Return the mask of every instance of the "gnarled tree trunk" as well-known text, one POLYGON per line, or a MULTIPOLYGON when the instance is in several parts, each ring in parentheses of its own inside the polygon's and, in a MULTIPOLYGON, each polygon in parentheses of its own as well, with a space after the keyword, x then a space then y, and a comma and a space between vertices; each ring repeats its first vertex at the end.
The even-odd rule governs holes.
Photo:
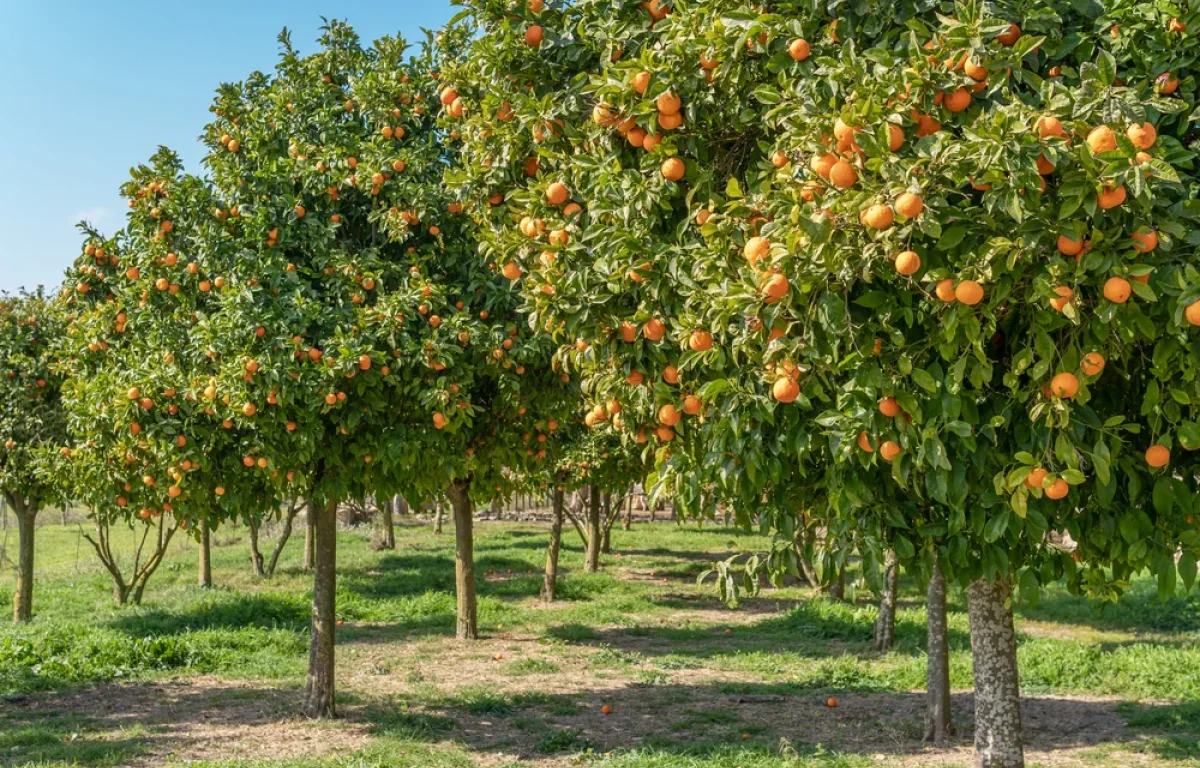
POLYGON ((329 502, 319 505, 309 502, 310 523, 315 522, 313 567, 314 581, 310 639, 309 664, 303 712, 309 718, 331 718, 336 716, 335 693, 336 562, 337 503, 329 502))
POLYGON ((927 592, 927 685, 924 741, 936 745, 948 744, 953 732, 951 709, 948 637, 945 578, 935 564, 927 592))
POLYGON ((201 519, 200 524, 198 554, 198 586, 210 589, 213 585, 211 561, 211 539, 210 530, 207 520, 201 519))
POLYGON ((34 554, 35 522, 38 511, 36 504, 18 496, 14 495, 9 497, 18 524, 18 561, 17 578, 13 598, 13 621, 17 623, 30 621, 32 617, 32 604, 34 569, 34 554))
POLYGON ((1024 768, 1019 686, 1014 625, 1010 600, 1012 590, 1011 583, 1007 578, 994 581, 979 579, 969 586, 969 618, 975 685, 975 748, 974 765, 978 768, 1024 768))
POLYGON ((899 573, 899 567, 894 551, 888 550, 885 555, 882 593, 880 597, 880 604, 879 613, 874 631, 874 650, 881 653, 891 650, 894 642, 896 608, 899 573))
POLYGON ((556 486, 553 495, 552 510, 553 516, 544 575, 544 582, 540 598, 545 602, 553 602, 556 597, 556 587, 559 557, 561 544, 561 536, 564 520, 564 492, 561 487, 556 486))
POLYGON ((588 490, 588 508, 585 523, 586 554, 585 565, 585 572, 592 573, 599 571, 599 558, 601 547, 601 518, 602 514, 601 501, 601 492, 597 486, 591 485, 588 490))
POLYGON ((455 525, 455 540, 457 611, 457 622, 456 637, 460 640, 474 640, 478 638, 476 592, 473 552, 473 511, 469 493, 470 487, 470 480, 459 480, 452 483, 446 492, 452 506, 455 525))

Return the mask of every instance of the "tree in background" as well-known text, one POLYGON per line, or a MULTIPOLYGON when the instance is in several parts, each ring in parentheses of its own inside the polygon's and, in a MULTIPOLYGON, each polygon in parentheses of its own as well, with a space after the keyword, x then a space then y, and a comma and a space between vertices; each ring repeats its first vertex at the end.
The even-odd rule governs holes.
POLYGON ((28 622, 33 614, 34 541, 36 516, 43 507, 62 499, 58 478, 64 457, 71 455, 60 399, 61 376, 55 361, 54 346, 63 332, 64 325, 62 309, 40 291, 34 293, 0 294, 0 491, 17 518, 19 539, 16 583, 13 598, 13 621, 28 622))

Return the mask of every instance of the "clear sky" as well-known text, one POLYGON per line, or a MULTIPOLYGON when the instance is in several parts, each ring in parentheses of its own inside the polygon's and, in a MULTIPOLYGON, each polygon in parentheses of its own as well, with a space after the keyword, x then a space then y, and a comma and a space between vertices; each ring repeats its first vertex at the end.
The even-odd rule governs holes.
POLYGON ((384 35, 401 33, 412 42, 421 40, 421 28, 438 28, 457 11, 448 0, 393 0, 381 3, 356 0, 263 0, 184 2, 175 0, 0 0, 0 143, 0 291, 42 285, 55 288, 81 248, 81 238, 74 225, 83 218, 108 233, 122 226, 125 208, 117 191, 131 167, 148 158, 160 144, 180 151, 189 170, 200 171, 201 146, 196 139, 211 115, 207 110, 218 83, 241 80, 253 70, 271 70, 277 58, 277 33, 286 25, 300 50, 313 50, 322 16, 349 20, 366 42, 384 35))

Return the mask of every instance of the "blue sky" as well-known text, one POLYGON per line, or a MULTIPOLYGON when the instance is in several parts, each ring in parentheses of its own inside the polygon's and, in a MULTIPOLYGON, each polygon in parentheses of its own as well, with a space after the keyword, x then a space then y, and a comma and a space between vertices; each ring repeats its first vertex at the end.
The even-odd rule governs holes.
POLYGON ((277 56, 277 33, 286 25, 300 50, 313 50, 322 16, 349 20, 366 41, 398 32, 410 40, 420 40, 420 28, 438 28, 457 11, 448 0, 393 0, 381 3, 356 0, 259 0, 192 2, 173 0, 39 0, 35 2, 0 1, 0 104, 0 252, 0 292, 41 284, 55 288, 81 248, 75 223, 85 218, 107 233, 122 226, 125 206, 116 191, 130 169, 165 144, 180 152, 190 170, 200 171, 201 148, 196 138, 209 118, 210 98, 220 82, 242 80, 250 71, 272 69, 277 56))

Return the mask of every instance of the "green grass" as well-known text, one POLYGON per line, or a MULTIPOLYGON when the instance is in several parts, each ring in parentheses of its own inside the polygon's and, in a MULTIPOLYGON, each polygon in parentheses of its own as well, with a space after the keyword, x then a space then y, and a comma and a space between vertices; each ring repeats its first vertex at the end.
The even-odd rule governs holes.
MULTIPOLYGON (((482 752, 510 755, 509 768, 534 760, 598 762, 607 768, 850 768, 881 764, 866 754, 777 726, 722 705, 730 697, 769 697, 785 708, 810 705, 832 694, 909 698, 924 686, 925 615, 918 586, 904 581, 894 651, 880 656, 869 650, 876 610, 865 592, 852 604, 819 599, 802 588, 766 589, 733 614, 694 581, 714 559, 767 545, 764 539, 718 528, 699 530, 661 524, 614 532, 614 556, 605 558, 605 573, 583 574, 581 548, 571 531, 566 534, 558 604, 539 604, 546 528, 529 524, 489 523, 477 526, 477 564, 481 632, 492 639, 475 647, 454 643, 453 533, 435 537, 427 526, 401 525, 399 552, 372 552, 365 531, 340 533, 338 595, 340 700, 349 722, 365 729, 364 742, 329 756, 287 760, 247 759, 194 765, 254 768, 354 768, 360 766, 475 766, 482 752), (635 732, 595 730, 599 705, 606 702, 630 716, 635 732)), ((179 536, 139 606, 113 606, 109 579, 73 526, 49 524, 39 529, 34 622, 17 627, 0 615, 0 695, 30 695, 38 701, 93 685, 185 679, 201 676, 245 684, 204 700, 219 710, 252 705, 262 697, 295 696, 304 679, 311 584, 299 567, 301 531, 270 581, 252 576, 243 529, 221 530, 214 535, 215 590, 195 587, 195 543, 179 536)), ((1097 765, 1189 765, 1200 759, 1200 598, 1193 594, 1158 602, 1151 580, 1138 580, 1126 598, 1101 608, 1052 587, 1035 606, 1018 605, 1019 657, 1025 693, 1111 695, 1127 701, 1118 708, 1137 741, 1080 745, 1076 752, 1097 765)), ((73 709, 29 708, 0 699, 0 766, 114 766, 161 753, 172 723, 149 715, 120 720, 73 709)), ((971 687, 971 662, 964 596, 952 590, 950 624, 952 685, 959 691, 971 687)), ((13 572, 0 570, 0 606, 12 598, 13 572)), ((897 738, 915 749, 920 727, 907 723, 897 738)), ((127 555, 133 534, 116 537, 127 555)), ((876 729, 874 720, 850 726, 876 729)))

